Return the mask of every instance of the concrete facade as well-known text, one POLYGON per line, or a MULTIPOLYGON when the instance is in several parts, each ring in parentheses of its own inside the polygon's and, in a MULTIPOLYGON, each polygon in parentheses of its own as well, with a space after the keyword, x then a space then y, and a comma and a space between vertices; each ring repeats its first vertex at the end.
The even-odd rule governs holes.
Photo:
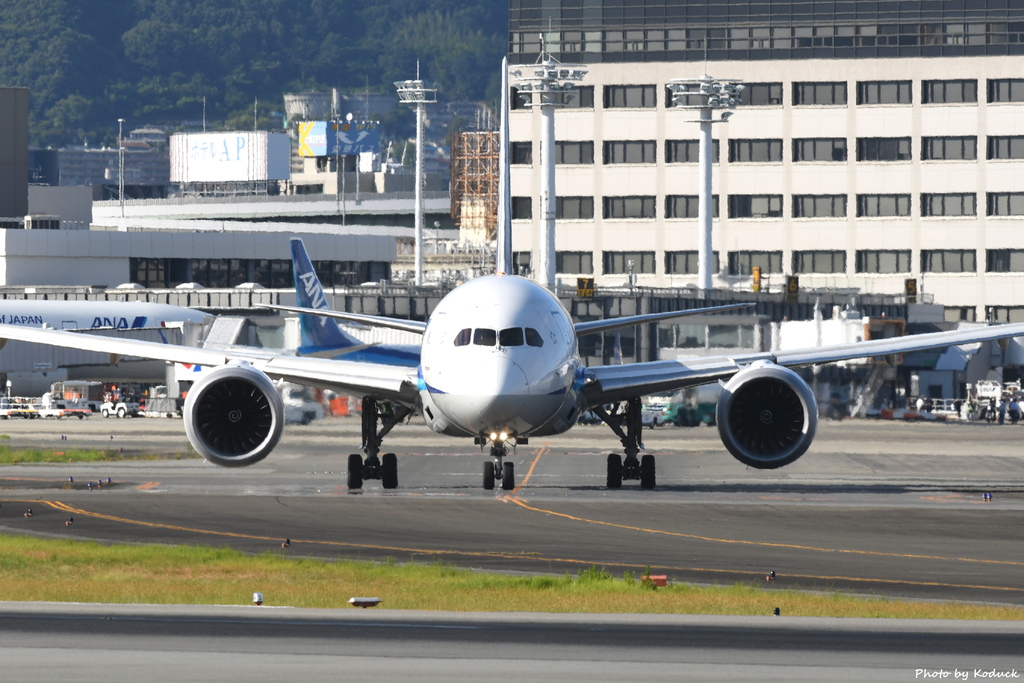
MULTIPOLYGON (((779 292, 789 275, 798 275, 800 288, 901 295, 908 279, 915 279, 920 299, 943 304, 947 320, 1024 321, 1024 89, 1016 40, 1006 32, 1024 24, 995 24, 995 14, 1021 14, 986 2, 970 3, 953 24, 948 3, 900 3, 899 12, 912 12, 911 6, 936 5, 934 17, 917 8, 912 27, 938 27, 936 36, 900 35, 893 48, 869 48, 876 57, 860 57, 868 48, 839 48, 848 28, 849 45, 867 44, 859 32, 877 21, 880 46, 885 25, 908 18, 883 17, 880 3, 848 3, 850 11, 879 6, 870 21, 830 14, 755 14, 755 5, 769 13, 781 13, 780 6, 744 2, 700 3, 602 0, 600 9, 579 19, 566 1, 543 4, 544 37, 555 58, 587 68, 584 97, 556 113, 556 143, 592 143, 592 161, 556 165, 556 192, 559 200, 584 201, 593 214, 558 220, 556 243, 564 283, 592 274, 598 286, 623 284, 629 276, 622 264, 633 259, 637 285, 675 287, 697 284, 697 273, 684 262, 698 247, 696 159, 669 159, 672 145, 699 138, 694 113, 673 109, 666 85, 673 79, 709 76, 740 80, 771 97, 737 107, 728 122, 713 126, 719 156, 713 166, 713 191, 718 203, 713 245, 719 261, 714 287, 751 290, 751 265, 762 266, 763 286, 779 292), (819 140, 841 140, 841 159, 800 160, 797 149, 819 140), (671 52, 673 34, 744 37, 740 40, 710 40, 710 59, 698 62, 702 40, 680 40, 690 51, 671 52), (647 20, 651 12, 689 12, 706 3, 708 14, 695 21, 647 20), (807 87, 827 86, 844 95, 834 103, 806 102, 807 87), (625 89, 647 86, 642 101, 626 107, 613 99, 625 89), (900 88, 899 102, 873 102, 879 89, 900 88), (800 53, 797 38, 775 40, 774 35, 804 35, 821 37, 800 53), (641 216, 619 217, 622 200, 636 200, 641 216), (880 202, 898 204, 897 215, 868 216, 880 202), (988 12, 988 23, 967 24, 963 13, 988 12), (643 158, 625 161, 617 156, 624 143, 643 158), (760 215, 744 215, 750 204, 770 206, 760 215), (764 159, 752 161, 748 151, 771 149, 764 159), (944 155, 943 144, 963 146, 944 155)), ((520 107, 511 112, 511 143, 530 159, 512 166, 513 208, 526 211, 513 221, 513 250, 535 261, 540 245, 540 114, 520 107)), ((511 3, 510 49, 524 69, 535 60, 534 0, 511 3)))

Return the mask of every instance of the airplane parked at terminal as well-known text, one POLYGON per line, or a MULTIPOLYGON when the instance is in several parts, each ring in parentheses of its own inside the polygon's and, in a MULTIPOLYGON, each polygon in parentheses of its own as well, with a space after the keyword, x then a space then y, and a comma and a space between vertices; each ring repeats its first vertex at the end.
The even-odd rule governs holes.
MULTIPOLYGON (((348 487, 361 488, 364 479, 380 478, 385 489, 398 485, 396 455, 380 452, 384 435, 415 412, 435 431, 449 436, 470 438, 489 448, 492 461, 484 462, 483 486, 490 490, 498 480, 504 490, 514 489, 514 467, 505 457, 530 438, 562 434, 572 427, 583 410, 593 410, 618 435, 624 452, 607 456, 607 486, 617 489, 625 479, 638 479, 645 489, 656 485, 655 458, 642 452, 641 396, 718 381, 726 382, 717 409, 718 429, 725 448, 740 462, 759 469, 779 468, 800 458, 814 438, 818 414, 814 392, 792 368, 863 357, 888 355, 1024 335, 1024 324, 1003 325, 794 350, 591 367, 584 366, 577 351, 577 337, 677 317, 693 312, 670 312, 574 323, 557 298, 538 283, 516 276, 499 274, 472 279, 444 296, 426 323, 313 309, 305 313, 423 332, 420 363, 415 368, 375 362, 285 355, 261 349, 238 347, 223 350, 187 347, 21 326, 0 325, 0 338, 214 367, 189 390, 184 413, 187 437, 195 449, 213 463, 231 468, 260 462, 278 444, 285 416, 273 379, 306 384, 362 397, 362 452, 349 456, 348 487), (608 412, 606 404, 622 406, 608 412)), ((736 307, 726 306, 700 310, 702 314, 736 307)))
POLYGON ((0 324, 50 328, 68 330, 116 330, 160 328, 187 322, 200 323, 210 318, 209 314, 193 309, 166 304, 136 301, 49 300, 27 299, 0 299, 0 324))

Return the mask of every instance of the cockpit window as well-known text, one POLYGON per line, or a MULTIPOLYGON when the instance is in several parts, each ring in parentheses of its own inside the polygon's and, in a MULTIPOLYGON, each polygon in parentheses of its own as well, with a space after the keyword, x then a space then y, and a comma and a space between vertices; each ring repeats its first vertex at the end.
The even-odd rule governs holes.
POLYGON ((471 336, 472 332, 471 328, 467 328, 460 331, 455 338, 454 343, 456 347, 468 345, 471 340, 471 336))
POLYGON ((473 345, 492 346, 496 345, 496 332, 494 329, 478 328, 474 331, 473 340, 473 345))
POLYGON ((527 345, 535 347, 542 347, 544 343, 543 338, 537 330, 533 328, 527 327, 525 330, 525 338, 527 345))
POLYGON ((515 327, 511 328, 502 329, 499 334, 499 345, 504 347, 517 346, 522 346, 524 342, 523 328, 515 327))

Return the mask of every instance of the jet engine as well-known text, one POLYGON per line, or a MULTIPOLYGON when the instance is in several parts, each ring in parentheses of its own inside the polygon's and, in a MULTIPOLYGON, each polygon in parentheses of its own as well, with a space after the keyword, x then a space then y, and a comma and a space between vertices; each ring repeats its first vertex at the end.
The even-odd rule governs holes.
POLYGON ((759 362, 735 374, 725 386, 717 405, 716 416, 720 437, 727 450, 740 462, 757 469, 774 469, 793 463, 807 450, 815 435, 818 413, 816 400, 809 386, 793 370, 768 362, 759 362))
POLYGON ((245 362, 229 364, 212 370, 197 382, 188 393, 184 406, 184 418, 187 437, 194 448, 211 463, 226 467, 241 467, 257 463, 273 450, 280 438, 285 420, 283 403, 278 390, 266 374, 245 362))

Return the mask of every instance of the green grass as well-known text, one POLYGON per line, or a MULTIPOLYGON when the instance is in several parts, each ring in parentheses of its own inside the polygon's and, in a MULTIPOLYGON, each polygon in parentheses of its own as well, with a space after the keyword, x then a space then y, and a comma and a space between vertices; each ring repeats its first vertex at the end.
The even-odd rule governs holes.
POLYGON ((804 593, 749 584, 715 587, 682 585, 654 588, 629 573, 620 578, 598 567, 558 576, 512 576, 481 573, 441 564, 410 564, 312 560, 287 557, 288 549, 252 557, 230 549, 199 546, 108 546, 96 543, 0 535, 0 600, 107 603, 182 604, 250 604, 253 592, 263 592, 266 605, 324 608, 344 607, 351 596, 380 596, 382 608, 418 610, 559 612, 566 613, 647 613, 769 615, 776 606, 784 616, 810 616, 1024 620, 1024 608, 861 598, 836 594, 804 593))
POLYGON ((66 449, 58 450, 44 449, 14 448, 4 445, 0 445, 0 465, 69 462, 107 462, 123 460, 187 459, 199 457, 195 454, 173 453, 165 454, 146 452, 140 450, 108 449, 101 450, 81 449, 66 449))

